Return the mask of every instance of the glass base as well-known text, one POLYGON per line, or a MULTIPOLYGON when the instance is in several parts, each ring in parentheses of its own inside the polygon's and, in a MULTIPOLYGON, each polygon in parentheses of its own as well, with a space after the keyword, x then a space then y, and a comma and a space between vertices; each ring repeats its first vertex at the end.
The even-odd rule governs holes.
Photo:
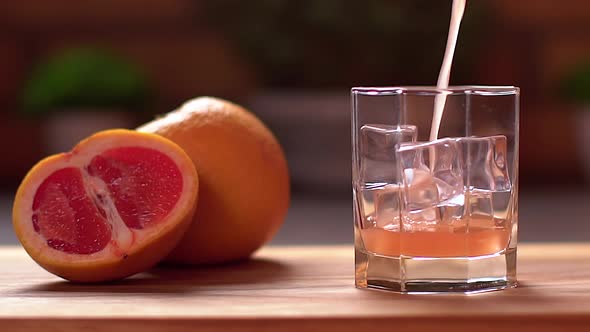
POLYGON ((435 258, 413 257, 390 257, 377 255, 355 248, 355 285, 359 288, 377 289, 402 293, 478 293, 516 287, 516 247, 497 254, 474 257, 435 258))

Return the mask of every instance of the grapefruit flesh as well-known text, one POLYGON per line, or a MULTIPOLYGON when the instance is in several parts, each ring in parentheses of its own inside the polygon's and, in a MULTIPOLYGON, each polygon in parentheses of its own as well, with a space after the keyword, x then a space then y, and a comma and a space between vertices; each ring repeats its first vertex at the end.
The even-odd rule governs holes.
POLYGON ((114 200, 116 208, 124 222, 129 228, 140 229, 162 220, 172 209, 176 203, 182 191, 182 174, 172 160, 162 153, 150 149, 133 147, 113 149, 93 158, 88 168, 89 175, 98 177, 107 184, 107 188, 114 200))
POLYGON ((105 248, 111 239, 111 230, 106 220, 106 216, 101 208, 95 205, 86 193, 82 175, 79 169, 70 167, 61 169, 53 173, 44 181, 36 192, 32 207, 33 211, 32 220, 34 230, 46 240, 48 247, 68 253, 89 254, 97 252, 105 248))
POLYGON ((189 157, 175 144, 158 136, 125 130, 109 130, 94 135, 79 144, 69 153, 52 156, 38 163, 25 178, 18 190, 13 209, 13 225, 21 243, 34 260, 47 270, 69 280, 88 282, 104 281, 122 278, 144 270, 155 264, 170 252, 190 225, 196 204, 198 188, 197 173, 189 157))

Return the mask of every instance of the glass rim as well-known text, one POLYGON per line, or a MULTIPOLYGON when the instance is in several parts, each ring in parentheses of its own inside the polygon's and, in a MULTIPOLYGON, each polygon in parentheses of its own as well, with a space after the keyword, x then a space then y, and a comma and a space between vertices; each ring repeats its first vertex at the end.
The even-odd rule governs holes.
POLYGON ((353 87, 350 92, 354 94, 372 96, 395 95, 409 94, 416 95, 435 95, 439 94, 452 95, 462 94, 485 95, 520 95, 520 88, 515 86, 502 86, 480 85, 458 85, 456 86, 450 86, 445 89, 440 89, 435 86, 381 86, 353 87))

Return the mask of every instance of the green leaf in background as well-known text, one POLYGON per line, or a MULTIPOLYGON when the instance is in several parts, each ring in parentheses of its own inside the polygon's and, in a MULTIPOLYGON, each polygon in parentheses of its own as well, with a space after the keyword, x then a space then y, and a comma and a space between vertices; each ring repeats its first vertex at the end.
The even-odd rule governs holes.
POLYGON ((585 105, 590 105, 590 58, 579 63, 571 68, 564 77, 561 87, 561 94, 566 98, 574 102, 585 105))
POLYGON ((33 71, 25 86, 23 93, 23 110, 30 114, 41 114, 60 109, 69 108, 116 108, 129 111, 140 110, 145 103, 148 96, 148 89, 145 77, 134 65, 108 52, 102 50, 86 48, 64 50, 39 64, 33 71))

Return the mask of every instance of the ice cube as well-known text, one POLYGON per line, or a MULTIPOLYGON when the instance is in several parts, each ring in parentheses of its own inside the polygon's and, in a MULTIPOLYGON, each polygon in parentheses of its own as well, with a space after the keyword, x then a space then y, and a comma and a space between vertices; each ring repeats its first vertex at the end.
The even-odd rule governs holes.
POLYGON ((496 136, 482 137, 469 137, 456 139, 461 146, 463 153, 464 167, 464 181, 466 186, 476 190, 499 191, 511 191, 511 183, 508 170, 507 157, 507 141, 506 136, 500 135, 496 136))
POLYGON ((491 192, 487 191, 470 190, 468 193, 468 209, 470 216, 475 216, 488 217, 493 218, 493 210, 492 197, 491 192))
POLYGON ((434 224, 451 226, 454 231, 467 229, 467 222, 472 227, 492 227, 498 215, 507 215, 511 186, 506 156, 506 137, 501 135, 488 137, 450 138, 426 142, 401 143, 396 149, 399 172, 402 183, 402 221, 404 230, 427 229, 435 229, 427 226, 434 224))
POLYGON ((511 220, 512 218, 514 199, 512 191, 496 191, 490 192, 492 199, 492 205, 494 217, 497 222, 501 220, 511 220))
MULTIPOLYGON (((465 214, 468 218, 469 228, 475 232, 478 229, 490 229, 501 225, 496 225, 494 206, 493 202, 495 192, 484 190, 468 189, 465 193, 465 214)), ((499 223, 503 223, 504 219, 498 219, 499 223)))
POLYGON ((406 143, 398 145, 396 152, 403 187, 402 196, 402 212, 403 230, 412 231, 419 229, 427 229, 442 222, 451 223, 462 218, 464 203, 464 191, 463 174, 461 164, 462 159, 460 147, 454 139, 443 139, 424 143, 406 143))
POLYGON ((401 197, 400 196, 400 186, 396 184, 390 184, 385 186, 380 190, 375 192, 374 201, 374 207, 375 227, 384 228, 390 229, 399 227, 401 197))
POLYGON ((441 221, 440 210, 435 206, 422 209, 408 210, 410 209, 402 209, 402 217, 401 222, 403 231, 407 232, 420 231, 425 231, 432 227, 437 225, 441 221))
POLYGON ((460 199, 464 189, 463 174, 461 164, 462 160, 459 146, 454 139, 442 139, 424 143, 401 143, 396 150, 399 170, 404 188, 404 200, 408 209, 412 210, 435 206, 447 201, 460 199))
POLYGON ((365 124, 360 129, 359 155, 360 157, 360 169, 359 180, 363 183, 399 183, 395 151, 395 146, 400 143, 405 142, 415 142, 417 138, 417 127, 410 125, 405 125, 395 126, 379 124, 365 124))
POLYGON ((396 184, 384 184, 373 185, 369 184, 361 188, 357 193, 356 201, 359 203, 358 208, 362 218, 361 227, 368 228, 374 227, 392 229, 394 228, 399 229, 400 210, 400 185, 396 184))
POLYGON ((507 137, 502 135, 497 136, 460 138, 456 139, 463 148, 464 168, 464 180, 466 188, 466 213, 469 217, 470 228, 502 226, 507 219, 511 218, 511 206, 512 188, 507 157, 507 137))
POLYGON ((461 223, 465 215, 465 194, 461 194, 454 197, 450 200, 444 202, 438 205, 437 207, 439 211, 440 218, 442 223, 449 225, 456 226, 460 221, 461 223))
POLYGON ((403 193, 405 198, 405 202, 409 210, 418 210, 428 208, 438 204, 439 200, 439 190, 434 178, 427 169, 419 168, 409 168, 407 169, 403 169, 402 180, 402 184, 404 189, 403 193))

